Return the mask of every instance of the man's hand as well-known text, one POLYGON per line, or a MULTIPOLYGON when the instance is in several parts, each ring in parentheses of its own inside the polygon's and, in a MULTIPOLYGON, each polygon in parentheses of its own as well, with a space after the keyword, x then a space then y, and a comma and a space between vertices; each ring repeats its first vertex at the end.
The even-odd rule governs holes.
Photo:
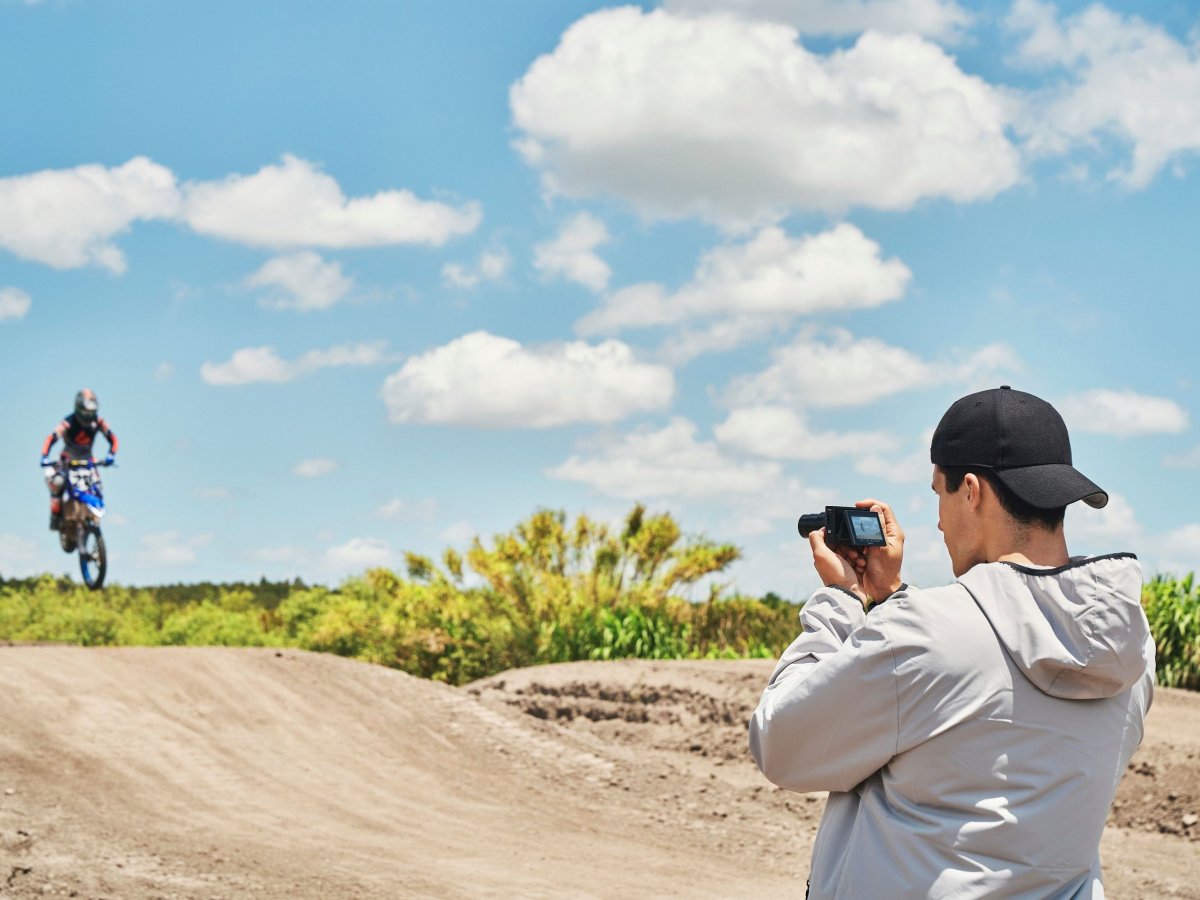
POLYGON ((49 456, 41 456, 40 464, 42 468, 48 467, 52 465, 52 461, 49 456))
POLYGON ((874 499, 866 499, 856 503, 856 507, 873 511, 880 514, 887 543, 886 547, 839 547, 837 555, 849 564, 856 577, 856 583, 865 595, 875 601, 882 601, 897 591, 902 583, 900 575, 903 557, 904 534, 888 504, 874 499))
POLYGON ((814 566, 824 585, 842 588, 854 594, 865 604, 868 599, 861 588, 856 572, 852 564, 825 544, 825 528, 811 532, 807 537, 812 550, 814 566))

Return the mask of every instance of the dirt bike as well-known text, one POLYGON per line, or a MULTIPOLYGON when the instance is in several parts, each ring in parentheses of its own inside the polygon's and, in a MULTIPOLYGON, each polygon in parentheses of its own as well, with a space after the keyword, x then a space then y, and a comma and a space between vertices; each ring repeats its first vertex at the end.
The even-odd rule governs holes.
MULTIPOLYGON (((99 523, 106 511, 98 467, 114 465, 111 460, 100 461, 88 459, 84 460, 65 460, 61 463, 66 480, 58 531, 61 547, 67 554, 78 552, 82 578, 87 587, 94 590, 102 588, 107 568, 106 549, 99 523)), ((46 466, 43 471, 49 477, 55 472, 54 466, 46 466)))

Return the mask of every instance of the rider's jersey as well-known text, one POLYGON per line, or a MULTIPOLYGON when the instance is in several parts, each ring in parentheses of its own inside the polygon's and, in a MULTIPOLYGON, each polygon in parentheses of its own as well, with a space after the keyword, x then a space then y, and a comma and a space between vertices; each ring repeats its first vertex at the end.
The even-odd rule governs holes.
POLYGON ((117 439, 103 418, 97 417, 91 422, 83 422, 72 412, 60 422, 47 438, 42 449, 42 456, 48 455, 52 446, 60 437, 64 443, 63 457, 78 461, 87 460, 92 456, 94 439, 98 432, 104 435, 110 446, 110 453, 116 453, 118 445, 117 439))

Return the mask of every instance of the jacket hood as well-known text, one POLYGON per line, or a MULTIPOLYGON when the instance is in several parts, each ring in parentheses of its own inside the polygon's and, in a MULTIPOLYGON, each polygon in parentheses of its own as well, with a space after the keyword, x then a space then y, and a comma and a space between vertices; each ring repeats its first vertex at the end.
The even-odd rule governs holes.
POLYGON ((1148 658, 1152 666, 1153 644, 1141 602, 1142 577, 1140 564, 1131 553, 1089 558, 1075 558, 1065 566, 1053 569, 1035 569, 1002 562, 976 565, 959 579, 983 612, 1010 657, 1027 678, 1046 694, 1065 699, 1096 699, 1114 696, 1131 686, 1146 673, 1148 658))

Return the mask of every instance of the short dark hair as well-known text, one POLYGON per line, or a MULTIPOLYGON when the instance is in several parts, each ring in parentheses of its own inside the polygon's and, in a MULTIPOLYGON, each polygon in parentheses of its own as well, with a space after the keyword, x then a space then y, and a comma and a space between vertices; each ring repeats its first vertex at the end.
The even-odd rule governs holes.
POLYGON ((956 493, 968 473, 972 473, 988 482, 1006 513, 1019 523, 1026 526, 1037 525, 1052 531, 1063 524, 1066 506, 1045 509, 1036 507, 1023 500, 1001 482, 990 469, 984 467, 962 466, 938 466, 939 470, 943 473, 947 490, 951 493, 956 493))

